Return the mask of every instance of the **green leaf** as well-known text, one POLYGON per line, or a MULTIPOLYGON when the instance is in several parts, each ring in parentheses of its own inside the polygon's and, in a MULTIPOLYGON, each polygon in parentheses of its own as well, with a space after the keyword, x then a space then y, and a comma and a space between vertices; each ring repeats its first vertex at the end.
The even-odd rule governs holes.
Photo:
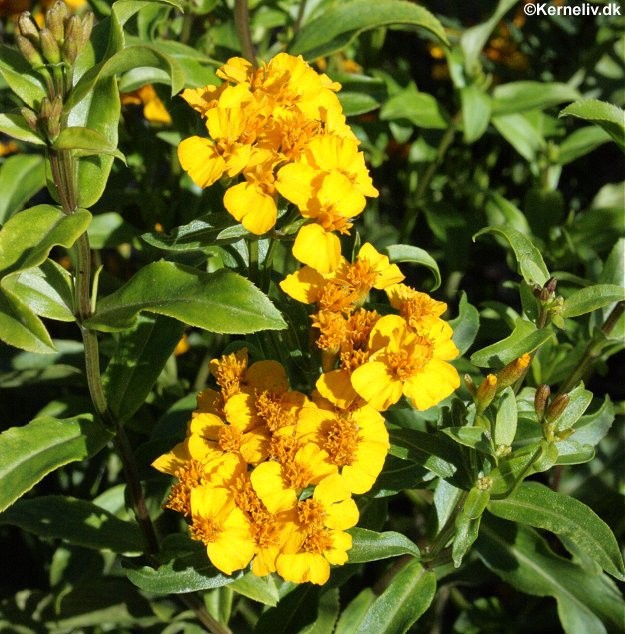
POLYGON ((461 37, 460 43, 465 59, 465 65, 470 75, 474 74, 477 63, 481 52, 489 38, 491 33, 506 13, 516 4, 516 0, 500 0, 493 14, 487 21, 467 29, 463 33, 461 37))
POLYGON ((468 518, 473 520, 478 519, 482 515, 488 504, 490 497, 489 491, 480 489, 474 485, 469 491, 463 507, 463 514, 468 518))
POLYGON ((593 394, 584 388, 584 384, 581 383, 568 393, 569 401, 567 405, 561 414, 555 420, 551 421, 555 426, 556 430, 560 431, 571 428, 580 418, 584 413, 592 401, 593 394))
POLYGON ((88 326, 97 330, 110 331, 120 330, 133 326, 140 312, 147 311, 169 316, 188 324, 214 332, 243 334, 265 329, 279 330, 287 326, 280 314, 267 297, 246 279, 230 271, 222 270, 212 274, 205 273, 189 267, 161 260, 143 267, 120 289, 99 301, 95 315, 86 322, 88 326))
POLYGON ((462 512, 457 515, 455 522, 455 533, 452 548, 452 556, 455 568, 459 568, 463 559, 475 542, 478 536, 481 519, 481 514, 475 518, 469 517, 466 513, 462 512))
POLYGON ((543 539, 533 530, 522 525, 511 524, 485 515, 476 548, 479 555, 486 565, 503 579, 523 592, 534 595, 554 597, 558 604, 558 613, 566 634, 587 634, 591 632, 606 632, 603 623, 611 625, 614 632, 622 628, 624 604, 619 592, 606 576, 591 573, 580 566, 553 553, 543 539))
POLYGON ((341 90, 337 95, 341 104, 344 114, 349 117, 364 114, 380 108, 381 104, 376 98, 371 95, 357 92, 341 90))
POLYGON ((372 589, 367 587, 358 594, 345 608, 342 612, 336 626, 334 634, 353 634, 359 626, 376 597, 372 589))
POLYGON ((3 194, 0 198, 0 225, 19 210, 34 195, 45 186, 45 162, 43 157, 39 155, 17 154, 6 159, 0 167, 0 190, 3 194))
POLYGON ((366 613, 354 634, 404 634, 430 606, 436 591, 436 574, 426 571, 416 559, 407 563, 393 579, 381 595, 375 600, 366 613))
POLYGON ((526 235, 530 235, 530 228, 527 219, 521 210, 498 193, 490 191, 486 201, 485 210, 489 225, 510 227, 520 233, 526 235))
POLYGON ((478 366, 498 369, 517 359, 524 354, 533 352, 545 343, 555 337, 554 333, 548 328, 538 330, 534 324, 520 318, 516 322, 513 332, 506 338, 473 353, 470 358, 472 363, 478 366))
POLYGON ((625 567, 616 538, 607 524, 596 515, 588 506, 569 496, 558 493, 537 482, 524 482, 506 499, 490 501, 489 511, 500 518, 551 531, 557 535, 566 537, 575 543, 576 547, 595 561, 607 572, 620 580, 625 580, 625 567))
POLYGON ((339 588, 331 588, 322 593, 319 600, 317 613, 317 617, 314 622, 303 628, 299 631, 299 634, 326 634, 329 632, 333 632, 336 621, 340 611, 339 588))
MULTIPOLYGON (((143 566, 135 568, 127 567, 125 572, 130 581, 144 591, 156 594, 176 594, 199 591, 217 588, 229 584, 236 579, 242 576, 242 573, 236 573, 231 576, 225 575, 212 565, 208 559, 205 548, 198 542, 198 547, 177 556, 155 569, 148 566, 143 566)), ((127 566, 132 565, 129 560, 127 566)))
POLYGON ((460 294, 459 311, 458 315, 455 319, 448 321, 453 330, 453 335, 452 340, 462 355, 471 347, 479 330, 480 319, 478 310, 468 302, 466 293, 462 290, 460 294))
POLYGON ((51 259, 47 259, 40 266, 9 275, 2 279, 2 287, 18 297, 32 312, 39 316, 60 321, 70 322, 76 320, 73 311, 73 286, 71 275, 66 270, 51 259))
POLYGON ((608 133, 621 149, 625 151, 625 113, 621 108, 609 103, 593 99, 578 101, 564 108, 559 114, 560 117, 567 116, 572 116, 584 119, 599 126, 608 133))
POLYGON ((488 127, 490 121, 492 109, 491 104, 491 98, 479 87, 473 84, 461 88, 460 95, 462 107, 463 129, 464 141, 468 144, 472 143, 479 139, 484 133, 488 127))
POLYGON ((536 158, 538 154, 545 146, 545 140, 540 130, 533 120, 527 115, 532 113, 528 113, 522 114, 514 113, 512 114, 502 114, 493 116, 491 120, 494 126, 504 139, 524 158, 529 162, 533 162, 536 158))
POLYGON ((63 129, 53 144, 53 148, 57 150, 78 150, 79 156, 85 156, 103 154, 111 155, 125 162, 125 157, 117 148, 116 143, 112 144, 109 139, 99 132, 85 127, 71 127, 72 126, 63 129))
POLYGON ((579 98, 579 91, 565 83, 530 81, 517 81, 505 83, 495 87, 493 91, 493 113, 497 115, 515 113, 537 109, 541 110, 566 101, 572 101, 579 98))
POLYGON ((446 427, 440 431, 451 438, 456 442, 467 447, 478 450, 484 453, 491 454, 491 448, 487 438, 483 429, 477 427, 463 426, 465 427, 456 426, 454 427, 446 427))
POLYGON ((625 288, 617 285, 609 284, 596 284, 576 291, 564 300, 561 315, 566 318, 576 317, 593 311, 616 302, 625 300, 625 288))
POLYGON ((273 607, 277 605, 280 599, 280 595, 273 576, 269 575, 264 577, 259 577, 250 572, 229 584, 230 588, 239 594, 267 606, 273 607))
POLYGON ((514 392, 511 387, 507 387, 502 392, 498 403, 495 424, 494 437, 495 445, 511 446, 514 440, 516 434, 518 418, 518 414, 516 400, 514 392))
MULTIPOLYGON (((45 142, 29 127, 22 115, 18 114, 10 114, 0 113, 0 132, 20 141, 35 145, 44 146, 45 142)), ((28 155, 20 155, 23 157, 28 155)), ((37 155, 30 155, 32 157, 37 155)))
POLYGON ((55 347, 43 323, 19 296, 7 288, 0 287, 0 340, 12 346, 31 352, 43 354, 54 352, 55 347))
POLYGON ((512 248, 515 255, 518 266, 518 270, 526 282, 531 286, 535 284, 543 285, 550 277, 549 273, 539 249, 524 235, 518 231, 508 226, 491 226, 480 230, 473 237, 473 241, 480 236, 491 233, 501 236, 509 243, 512 248))
POLYGON ((141 315, 132 329, 120 333, 115 351, 102 378, 110 409, 122 422, 129 419, 145 401, 168 359, 173 352, 182 335, 184 327, 179 321, 161 315, 153 316, 141 315))
POLYGON ((143 547, 140 531, 136 524, 121 520, 111 513, 93 503, 70 497, 55 495, 19 500, 0 515, 0 524, 15 525, 42 538, 53 539, 61 539, 75 545, 90 548, 111 550, 116 553, 141 552, 143 547))
POLYGON ((434 277, 434 286, 429 290, 434 291, 441 285, 441 274, 436 261, 425 249, 421 249, 408 244, 393 244, 383 249, 391 262, 410 262, 424 266, 429 269, 434 277))
POLYGON ((319 601, 320 589, 312 584, 301 584, 282 598, 276 607, 270 608, 262 613, 255 627, 255 634, 291 634, 295 632, 300 632, 302 628, 314 622, 317 616, 319 601))
POLYGON ((356 527, 348 531, 352 536, 352 546, 349 552, 349 563, 361 563, 379 560, 406 554, 410 554, 417 558, 420 558, 420 551, 416 544, 402 534, 392 531, 378 532, 356 527))
POLYGON ((432 95, 418 91, 414 84, 413 84, 387 100, 380 111, 380 120, 391 121, 404 119, 418 127, 433 129, 446 129, 449 125, 449 118, 432 95))
POLYGON ((38 73, 34 71, 30 65, 25 59, 17 50, 4 46, 0 46, 0 74, 4 79, 13 93, 19 97, 25 103, 32 108, 38 107, 42 99, 47 93, 38 73))
POLYGON ((559 148, 557 159, 558 164, 562 165, 566 165, 583 156, 610 140, 610 136, 603 129, 593 126, 587 126, 574 131, 564 139, 559 148))
POLYGON ((90 244, 92 249, 114 248, 124 243, 130 243, 138 235, 138 231, 130 224, 125 221, 120 214, 113 212, 107 212, 93 216, 92 220, 88 228, 88 233, 90 244))
POLYGON ((178 0, 118 0, 113 3, 112 10, 115 14, 121 25, 125 24, 130 18, 143 8, 149 6, 154 6, 154 4, 161 4, 176 8, 183 13, 185 9, 185 4, 178 0))
POLYGON ((456 473, 459 460, 457 448, 452 441, 441 435, 436 436, 427 433, 414 430, 392 430, 390 434, 391 442, 390 454, 400 458, 418 463, 442 478, 452 477, 456 473))
POLYGON ((110 439, 110 434, 94 421, 91 415, 86 414, 66 419, 56 419, 48 416, 35 419, 23 427, 13 427, 0 434, 0 480, 4 484, 0 489, 0 511, 4 510, 35 485, 47 474, 68 463, 88 458, 98 452, 110 439))
POLYGON ((79 210, 71 215, 66 215, 57 207, 49 205, 38 205, 21 212, 9 219, 0 231, 0 277, 19 271, 40 265, 47 257, 48 253, 53 246, 59 245, 69 248, 86 229, 91 219, 91 215, 86 210, 79 210))
POLYGON ((363 31, 384 26, 400 24, 426 29, 447 45, 446 33, 439 21, 428 11, 422 7, 400 0, 354 0, 336 5, 326 10, 317 18, 305 24, 296 35, 289 52, 295 55, 301 54, 308 59, 313 59, 340 51, 363 31))
POLYGON ((231 215, 225 212, 207 214, 192 221, 188 224, 177 227, 166 233, 145 233, 140 237, 150 245, 163 250, 178 252, 202 251, 215 245, 233 242, 248 234, 244 227, 235 221, 231 215), (234 229, 226 238, 224 235, 224 231, 234 229))

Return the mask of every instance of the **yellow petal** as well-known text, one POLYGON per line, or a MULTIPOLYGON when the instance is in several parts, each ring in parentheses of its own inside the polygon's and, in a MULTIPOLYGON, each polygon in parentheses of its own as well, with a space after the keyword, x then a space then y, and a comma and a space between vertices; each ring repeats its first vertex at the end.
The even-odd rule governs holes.
POLYGON ((298 499, 294 490, 285 488, 283 479, 281 474, 282 470, 281 465, 276 462, 271 461, 262 463, 255 468, 251 473, 250 478, 253 487, 259 497, 270 513, 276 513, 294 508, 298 499))
POLYGON ((280 393, 285 392, 288 388, 288 380, 285 369, 279 362, 272 360, 264 360, 253 363, 246 372, 244 381, 259 391, 268 391, 276 393, 280 393))
POLYGON ((325 231, 319 224, 313 223, 301 227, 294 242, 293 250, 293 254, 296 259, 301 262, 308 265, 320 273, 328 273, 335 270, 339 265, 341 261, 341 250, 339 238, 335 235, 325 231))
POLYGON ((316 383, 316 387, 321 395, 341 409, 347 409, 358 396, 351 383, 351 376, 349 372, 341 369, 337 369, 325 373, 320 376, 316 383))
POLYGON ((188 448, 187 440, 184 441, 178 444, 169 452, 160 456, 151 463, 153 467, 163 473, 173 475, 191 459, 188 448))
POLYGON ((199 187, 206 188, 218 180, 223 174, 226 166, 224 160, 219 154, 215 146, 210 140, 196 136, 183 140, 178 147, 178 156, 180 163, 184 170, 188 172, 190 177, 199 187))
POLYGON ((369 347, 372 352, 379 350, 388 346, 391 341, 397 340, 400 334, 407 329, 407 325, 404 319, 398 315, 385 315, 377 321, 370 334, 369 343, 369 347))
POLYGON ((309 201, 312 197, 312 182, 319 173, 308 165, 300 163, 289 163, 279 170, 275 184, 276 188, 281 195, 301 209, 306 209, 309 201))
POLYGON ((316 303, 320 298, 326 281, 320 273, 310 266, 304 266, 294 273, 287 276, 280 284, 281 289, 287 294, 298 301, 309 304, 316 303))
POLYGON ((223 199, 224 205, 230 214, 237 220, 241 222, 246 229, 256 235, 261 235, 267 232, 276 224, 277 210, 274 198, 266 194, 257 186, 244 182, 229 188, 226 192, 223 199))
POLYGON ((357 393, 371 406, 379 411, 385 410, 400 399, 402 394, 402 382, 393 375, 389 369, 383 362, 377 361, 370 361, 357 368, 351 375, 352 384, 357 393))
POLYGON ((403 387, 403 392, 411 401, 417 410, 422 411, 434 406, 451 394, 460 386, 459 374, 454 367, 444 361, 432 359, 421 372, 415 374, 406 381, 403 387))

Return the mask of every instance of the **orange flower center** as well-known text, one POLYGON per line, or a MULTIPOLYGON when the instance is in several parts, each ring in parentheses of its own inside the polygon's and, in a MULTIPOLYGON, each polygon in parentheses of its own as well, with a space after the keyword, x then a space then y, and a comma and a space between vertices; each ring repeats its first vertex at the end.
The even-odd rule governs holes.
POLYGON ((433 347, 432 343, 428 338, 421 336, 416 336, 410 350, 402 349, 395 352, 388 352, 386 356, 387 364, 399 380, 405 381, 419 372, 424 368, 431 359, 433 355, 433 347))
POLYGON ((221 361, 215 360, 211 362, 211 369, 221 390, 224 401, 227 401, 229 397, 239 392, 241 383, 242 383, 244 374, 247 368, 247 358, 239 358, 233 353, 222 357, 221 361))
POLYGON ((330 531, 323 527, 321 527, 308 534, 301 547, 301 551, 317 554, 322 554, 332 548, 333 542, 330 531))
POLYGON ((298 518, 300 523, 308 529, 310 530, 323 527, 326 514, 325 510, 322 504, 313 498, 309 498, 298 503, 298 518))
POLYGON ((241 430, 230 425, 225 425, 219 429, 217 436, 218 436, 217 440, 220 448, 225 452, 236 452, 240 450, 242 439, 242 434, 241 430))
POLYGON ((175 511, 181 513, 185 516, 190 516, 190 500, 191 490, 201 484, 203 480, 203 468, 201 463, 196 460, 190 460, 182 467, 176 471, 175 476, 180 481, 173 485, 170 493, 164 507, 175 511))
POLYGON ((206 545, 215 541, 223 530, 221 526, 211 518, 197 516, 193 518, 193 523, 189 528, 189 532, 192 539, 203 542, 206 545))
POLYGON ((272 432, 295 423, 295 419, 293 413, 286 410, 280 395, 266 391, 257 394, 255 404, 258 416, 263 419, 266 424, 268 429, 272 432))
POLYGON ((358 426, 349 418, 339 418, 330 422, 327 428, 323 448, 328 452, 331 461, 339 467, 352 464, 355 459, 355 455, 358 444, 358 426))

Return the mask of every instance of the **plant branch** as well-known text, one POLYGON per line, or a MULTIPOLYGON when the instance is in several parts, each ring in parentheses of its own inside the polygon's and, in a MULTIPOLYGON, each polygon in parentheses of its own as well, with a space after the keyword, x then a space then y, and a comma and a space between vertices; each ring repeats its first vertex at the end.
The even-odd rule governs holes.
POLYGON ((247 0, 235 0, 234 15, 235 28, 241 47, 243 57, 249 61, 255 66, 257 66, 257 60, 251 36, 249 17, 249 12, 247 0))

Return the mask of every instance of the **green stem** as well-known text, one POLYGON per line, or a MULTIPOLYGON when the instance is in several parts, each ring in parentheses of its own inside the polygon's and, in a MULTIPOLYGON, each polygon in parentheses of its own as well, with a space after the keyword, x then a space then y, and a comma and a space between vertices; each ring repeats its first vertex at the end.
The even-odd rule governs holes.
POLYGON ((307 0, 301 0, 299 5, 298 10, 297 16, 293 26, 293 35, 297 34, 301 26, 302 21, 304 17, 307 0))
MULTIPOLYGON (((565 394, 571 391, 580 380, 587 382, 596 361, 600 356, 603 346, 603 342, 590 341, 582 357, 576 366, 560 386, 556 395, 565 394)), ((609 335, 625 311, 625 301, 619 301, 614 307, 606 319, 600 331, 605 335, 609 335)))
MULTIPOLYGON (((530 362, 512 387, 515 394, 518 394, 523 384, 533 360, 537 352, 538 351, 533 351, 530 355, 530 362)), ((540 313, 536 325, 539 330, 545 328, 549 322, 549 312, 542 304, 541 306, 540 313)))
POLYGON ((241 47, 243 57, 249 61, 255 66, 257 66, 257 60, 251 36, 249 17, 249 12, 247 0, 235 0, 234 13, 234 17, 235 27, 241 47))
POLYGON ((249 267, 249 277, 250 281, 257 285, 259 281, 259 267, 258 256, 259 258, 258 240, 254 239, 248 239, 247 242, 248 247, 249 267))
POLYGON ((438 556, 445 548, 450 539, 452 538, 455 532, 455 524, 457 515, 461 512, 468 495, 468 491, 463 491, 458 500, 452 512, 444 525, 428 546, 424 550, 422 561, 429 564, 432 568, 437 562, 438 556))

